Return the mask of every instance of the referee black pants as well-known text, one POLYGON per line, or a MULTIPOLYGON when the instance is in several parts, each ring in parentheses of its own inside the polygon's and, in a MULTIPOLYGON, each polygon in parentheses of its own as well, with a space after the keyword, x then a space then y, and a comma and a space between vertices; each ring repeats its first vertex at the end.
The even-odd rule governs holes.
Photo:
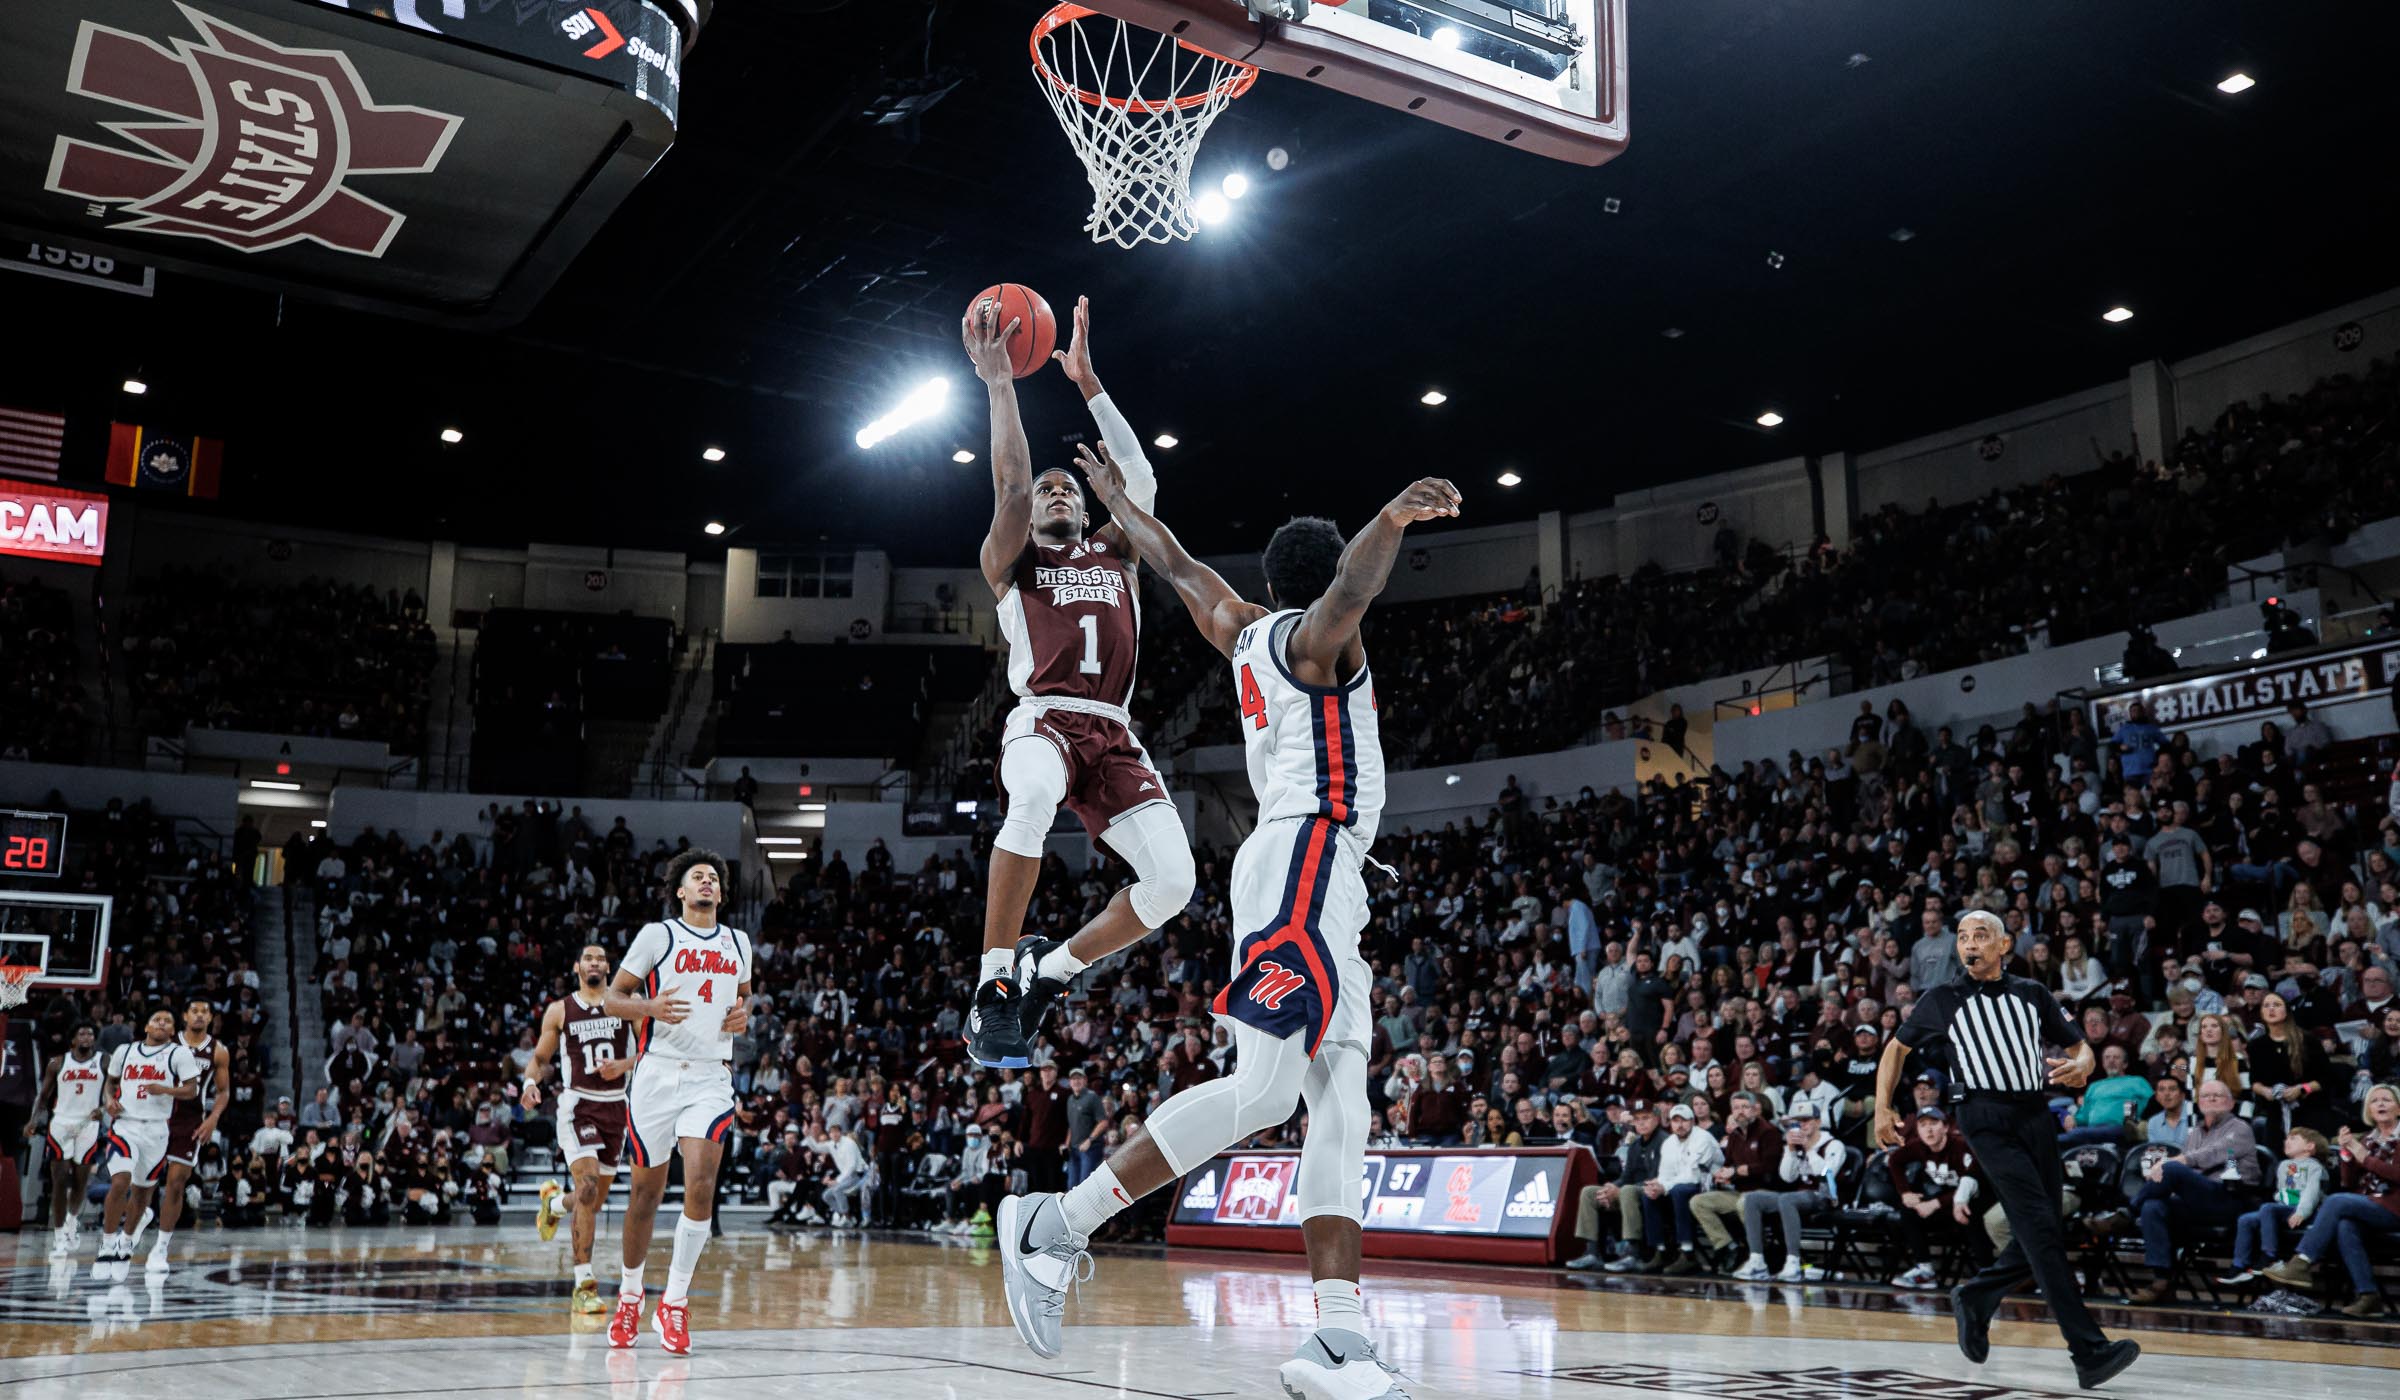
POLYGON ((2006 1250, 1959 1289, 1961 1302, 1985 1319, 1993 1315, 2005 1298, 2031 1278, 2048 1304, 2073 1356, 2081 1360, 2107 1345, 2107 1339, 2086 1308, 2065 1247, 2061 1198, 2063 1179, 2057 1122, 2038 1095, 2021 1099, 1969 1098, 1956 1112, 1968 1145, 1996 1192, 2013 1236, 2006 1250))

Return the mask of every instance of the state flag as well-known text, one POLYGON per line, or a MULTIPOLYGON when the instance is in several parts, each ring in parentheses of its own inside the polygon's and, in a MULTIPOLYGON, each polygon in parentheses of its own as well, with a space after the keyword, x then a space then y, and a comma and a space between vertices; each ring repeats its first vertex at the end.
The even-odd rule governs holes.
POLYGON ((223 442, 212 438, 183 435, 136 425, 112 423, 105 479, 112 485, 213 499, 218 496, 223 453, 223 442))

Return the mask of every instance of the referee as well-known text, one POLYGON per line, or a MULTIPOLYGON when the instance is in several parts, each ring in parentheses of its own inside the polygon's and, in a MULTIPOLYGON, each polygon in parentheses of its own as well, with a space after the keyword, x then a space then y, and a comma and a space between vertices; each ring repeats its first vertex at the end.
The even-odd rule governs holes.
POLYGON ((1908 1053, 1946 1042, 1951 1075, 1949 1100, 1971 1151, 1995 1189, 2014 1238, 1996 1261, 1950 1293, 1960 1349, 1978 1365, 1988 1358, 1990 1321, 2007 1295, 2032 1278, 2049 1303, 2075 1363, 2081 1388, 2094 1389, 2130 1366, 2141 1350, 2134 1340, 2110 1341, 2088 1313, 2065 1251, 2060 1202, 2063 1181, 2057 1122, 2048 1106, 2049 1086, 2081 1086, 2095 1068, 2092 1049, 2043 984, 2005 972, 2013 944, 2000 918, 1974 910, 1957 923, 1957 952, 1967 978, 1932 989, 1920 998, 1879 1062, 1876 1090, 1875 1139, 1886 1148, 1901 1145, 1902 1133, 1893 1104, 1908 1053), (2044 1044, 2074 1053, 2060 1058, 2045 1057, 2044 1044))

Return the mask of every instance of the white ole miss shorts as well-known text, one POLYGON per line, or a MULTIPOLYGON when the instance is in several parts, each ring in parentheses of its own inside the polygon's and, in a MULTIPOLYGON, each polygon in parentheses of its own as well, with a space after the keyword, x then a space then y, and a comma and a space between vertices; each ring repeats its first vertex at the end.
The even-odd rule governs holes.
POLYGON ((667 1165, 681 1138, 695 1138, 723 1143, 734 1119, 734 1101, 729 1065, 721 1060, 694 1061, 644 1053, 629 1081, 627 1149, 635 1167, 661 1167, 667 1165))
POLYGON ((78 1121, 61 1122, 53 1118, 46 1131, 45 1138, 47 1150, 54 1160, 72 1163, 89 1163, 97 1160, 102 1146, 98 1117, 93 1116, 78 1121))
POLYGON ((135 1186, 154 1185, 163 1174, 170 1134, 169 1121, 120 1117, 113 1122, 108 1138, 109 1154, 107 1171, 110 1176, 129 1174, 135 1186))
POLYGON ((1353 1043, 1363 1051, 1372 1045, 1371 973, 1360 952, 1360 937, 1369 919, 1362 843, 1329 817, 1285 817, 1260 824, 1241 845, 1232 870, 1232 915, 1235 934, 1233 979, 1214 1002, 1213 1011, 1280 1038, 1300 1034, 1311 1058, 1326 1039, 1353 1043))

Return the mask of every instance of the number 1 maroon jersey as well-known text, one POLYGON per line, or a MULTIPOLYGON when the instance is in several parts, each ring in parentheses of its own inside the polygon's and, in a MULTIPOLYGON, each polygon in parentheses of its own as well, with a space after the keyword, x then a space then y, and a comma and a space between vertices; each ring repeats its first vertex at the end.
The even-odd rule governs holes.
POLYGON ((566 1088, 586 1098, 611 1099, 623 1097, 625 1079, 609 1080, 599 1072, 607 1061, 633 1058, 633 1030, 625 1021, 607 1013, 604 1007, 588 1004, 577 991, 563 999, 564 1013, 561 1030, 560 1060, 566 1088))
POLYGON ((1008 680, 1017 696, 1074 698, 1122 708, 1129 704, 1135 685, 1139 609, 1134 567, 1105 540, 1089 540, 1066 544, 1031 543, 1020 555, 1012 572, 1012 585, 999 603, 998 616, 1009 646, 1008 680))

